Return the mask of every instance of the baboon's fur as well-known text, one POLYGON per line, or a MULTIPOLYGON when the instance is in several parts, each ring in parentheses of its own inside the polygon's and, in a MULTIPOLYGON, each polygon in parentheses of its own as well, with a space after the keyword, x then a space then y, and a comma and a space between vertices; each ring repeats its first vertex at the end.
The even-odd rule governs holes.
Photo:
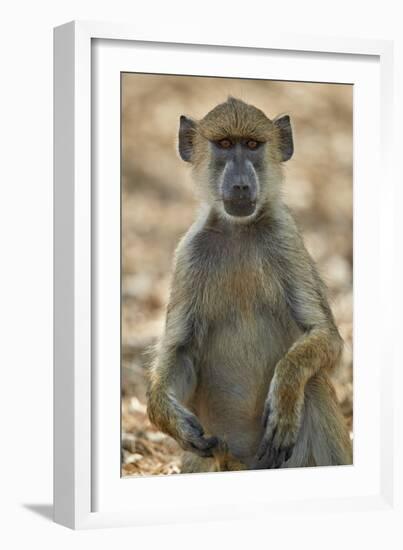
POLYGON ((175 438, 186 451, 182 471, 186 472, 278 467, 351 464, 352 454, 349 435, 328 376, 338 363, 342 350, 342 342, 326 297, 326 290, 307 251, 291 214, 281 199, 281 131, 260 109, 229 97, 227 102, 217 106, 191 129, 191 160, 194 176, 199 185, 203 206, 197 220, 180 242, 176 251, 174 272, 165 328, 150 374, 148 409, 150 419, 163 431, 175 438), (227 137, 248 138, 266 142, 265 163, 261 177, 257 213, 245 223, 235 223, 220 211, 219 190, 210 162, 210 142, 227 137), (255 456, 263 444, 263 459, 255 456))

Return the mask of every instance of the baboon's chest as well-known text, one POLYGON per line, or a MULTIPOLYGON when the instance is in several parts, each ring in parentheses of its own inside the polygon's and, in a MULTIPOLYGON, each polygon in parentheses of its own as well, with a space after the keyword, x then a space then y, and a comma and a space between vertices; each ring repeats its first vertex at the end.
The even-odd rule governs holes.
POLYGON ((212 321, 235 316, 254 317, 264 308, 270 308, 274 311, 281 307, 282 297, 281 286, 275 271, 270 264, 269 260, 261 255, 259 250, 249 249, 245 247, 237 247, 231 250, 222 250, 221 254, 217 253, 203 265, 203 273, 199 279, 200 283, 197 289, 198 297, 198 304, 200 309, 208 319, 212 321))

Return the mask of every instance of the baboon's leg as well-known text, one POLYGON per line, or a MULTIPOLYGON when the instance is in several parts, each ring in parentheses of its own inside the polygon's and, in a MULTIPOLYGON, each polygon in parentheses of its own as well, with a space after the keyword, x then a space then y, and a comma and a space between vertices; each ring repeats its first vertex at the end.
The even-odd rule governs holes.
POLYGON ((191 452, 185 452, 182 457, 181 473, 206 472, 240 471, 248 469, 246 464, 237 459, 229 452, 227 444, 224 441, 220 440, 214 453, 214 457, 209 458, 205 458, 198 456, 191 452))
POLYGON ((181 473, 188 473, 209 472, 213 472, 218 471, 215 459, 211 458, 204 458, 200 457, 193 453, 189 452, 184 452, 182 456, 181 469, 181 473))
POLYGON ((306 386, 303 419, 299 435, 291 459, 282 467, 320 466, 352 464, 352 448, 348 430, 333 388, 326 373, 320 372, 309 381, 306 386))

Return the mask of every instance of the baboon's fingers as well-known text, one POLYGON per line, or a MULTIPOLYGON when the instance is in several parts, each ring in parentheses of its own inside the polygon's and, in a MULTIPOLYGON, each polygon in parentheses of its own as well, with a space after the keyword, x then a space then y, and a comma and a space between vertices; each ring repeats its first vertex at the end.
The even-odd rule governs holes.
POLYGON ((265 463, 265 467, 269 469, 277 468, 277 465, 279 461, 280 449, 276 447, 272 444, 272 445, 268 454, 267 455, 265 463))
POLYGON ((271 412, 271 408, 270 403, 268 400, 265 404, 263 413, 262 418, 262 424, 264 429, 266 429, 271 412))
POLYGON ((204 430, 200 422, 195 415, 188 415, 186 418, 186 422, 190 428, 192 432, 198 436, 203 436, 204 434, 204 430))
POLYGON ((270 445, 265 449, 265 453, 257 460, 255 468, 260 469, 267 469, 272 468, 276 460, 277 451, 276 447, 275 449, 272 445, 270 445))
POLYGON ((255 465, 256 469, 265 468, 269 469, 274 468, 280 468, 284 463, 288 461, 292 454, 294 444, 286 445, 281 444, 279 436, 281 435, 276 425, 271 432, 265 434, 263 438, 256 454, 256 460, 255 465))
POLYGON ((286 462, 291 458, 293 451, 294 446, 292 445, 291 445, 287 447, 285 453, 284 462, 286 462))
POLYGON ((277 469, 281 467, 281 466, 284 462, 286 452, 284 448, 281 448, 277 451, 275 459, 271 467, 277 469))
POLYGON ((276 434, 277 428, 278 427, 274 427, 270 434, 266 433, 263 438, 256 454, 258 461, 262 459, 264 455, 266 455, 268 450, 272 445, 272 443, 276 434))
POLYGON ((203 437, 195 438, 190 442, 190 446, 191 450, 200 456, 205 457, 212 457, 214 449, 218 446, 219 441, 217 437, 213 436, 214 437, 205 438, 203 437))
POLYGON ((261 461, 265 468, 272 469, 276 469, 281 468, 283 464, 289 460, 291 456, 293 451, 294 445, 275 447, 277 446, 272 445, 269 451, 261 461))

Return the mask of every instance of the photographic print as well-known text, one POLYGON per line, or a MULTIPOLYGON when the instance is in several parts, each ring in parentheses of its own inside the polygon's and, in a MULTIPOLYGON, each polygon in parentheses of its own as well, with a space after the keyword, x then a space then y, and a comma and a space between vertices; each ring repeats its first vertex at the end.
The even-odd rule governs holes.
POLYGON ((353 85, 127 73, 121 74, 121 476, 125 477, 168 474, 348 465, 353 463, 353 366, 352 362, 353 250, 352 166, 353 158, 353 85))

